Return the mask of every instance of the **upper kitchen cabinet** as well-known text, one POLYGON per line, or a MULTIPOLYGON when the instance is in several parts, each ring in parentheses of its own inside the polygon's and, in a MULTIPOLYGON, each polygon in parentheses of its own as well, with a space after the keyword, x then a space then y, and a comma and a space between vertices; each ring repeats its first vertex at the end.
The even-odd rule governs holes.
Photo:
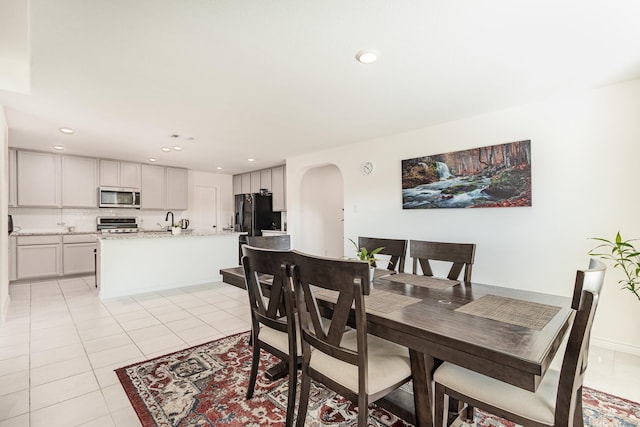
POLYGON ((137 163, 113 160, 100 159, 100 185, 103 186, 121 187, 140 188, 141 186, 141 165, 137 163))
MULTIPOLYGON (((166 209, 173 210, 184 210, 188 209, 188 170, 180 168, 166 167, 166 209)), ((144 193, 142 193, 142 197, 144 197, 144 193)))
POLYGON ((16 150, 10 148, 8 151, 9 158, 8 156, 8 206, 13 207, 17 206, 17 181, 16 166, 17 162, 16 157, 16 150))
POLYGON ((233 191, 234 195, 252 193, 257 193, 263 189, 272 192, 273 207, 273 211, 286 211, 285 180, 285 166, 271 168, 233 176, 233 191))
POLYGON ((271 168, 272 188, 271 187, 272 195, 273 211, 286 211, 285 176, 285 167, 283 166, 271 168))
POLYGON ((141 167, 141 184, 140 188, 141 196, 141 209, 150 209, 165 210, 165 205, 166 186, 165 179, 165 168, 161 166, 142 164, 141 167))
POLYGON ((261 176, 260 171, 255 171, 250 173, 251 189, 250 193, 259 193, 261 188, 261 176))
POLYGON ((25 151, 17 151, 17 201, 19 206, 48 207, 61 207, 60 173, 60 156, 55 154, 25 151))
POLYGON ((242 194, 242 176, 240 175, 234 175, 233 178, 233 194, 236 195, 242 194))
POLYGON ((62 202, 62 207, 97 208, 97 171, 98 167, 96 159, 91 158, 68 156, 62 156, 61 178, 62 202))
POLYGON ((246 173, 241 175, 241 184, 242 194, 247 194, 251 193, 251 175, 250 173, 246 173))
POLYGON ((269 191, 273 190, 272 189, 272 170, 270 169, 267 169, 259 171, 260 175, 260 189, 265 189, 269 191))

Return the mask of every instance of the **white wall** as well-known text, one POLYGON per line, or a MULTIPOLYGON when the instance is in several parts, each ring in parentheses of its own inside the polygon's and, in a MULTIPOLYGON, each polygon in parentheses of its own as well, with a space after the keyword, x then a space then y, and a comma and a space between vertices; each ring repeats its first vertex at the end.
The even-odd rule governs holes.
POLYGON ((0 104, 0 165, 2 165, 0 172, 0 325, 5 320, 9 300, 8 287, 8 220, 7 216, 8 212, 8 147, 8 127, 6 121, 4 109, 0 104))
POLYGON ((343 256, 343 186, 342 177, 339 169, 332 165, 326 165, 308 170, 303 177, 301 187, 300 212, 302 225, 298 243, 295 247, 307 253, 323 256, 338 257, 343 256))
MULTIPOLYGON (((554 99, 329 150, 287 159, 288 227, 294 239, 301 233, 301 206, 300 183, 306 171, 316 165, 335 164, 340 170, 344 179, 345 236, 354 238, 359 235, 459 242, 473 242, 477 244, 473 281, 570 296, 576 269, 587 267, 587 252, 595 244, 587 238, 594 236, 613 238, 619 229, 626 238, 640 237, 639 202, 637 185, 640 150, 640 81, 626 83, 577 94, 567 94, 554 99), (532 207, 512 208, 403 210, 401 194, 401 160, 410 158, 527 139, 532 140, 532 207), (371 160, 376 167, 373 175, 365 176, 359 172, 360 163, 371 160)), ((640 303, 630 293, 619 289, 620 272, 609 267, 592 335, 600 345, 640 353, 640 328, 636 327, 640 303)), ((353 248, 345 241, 345 254, 351 254, 353 248)))

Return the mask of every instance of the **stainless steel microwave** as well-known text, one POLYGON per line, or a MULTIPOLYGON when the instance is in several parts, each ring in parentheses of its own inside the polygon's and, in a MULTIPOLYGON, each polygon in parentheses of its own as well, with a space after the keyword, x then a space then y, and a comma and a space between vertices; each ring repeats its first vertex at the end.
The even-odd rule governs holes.
POLYGON ((140 191, 134 188, 112 187, 99 187, 98 192, 99 208, 131 208, 140 209, 140 191))

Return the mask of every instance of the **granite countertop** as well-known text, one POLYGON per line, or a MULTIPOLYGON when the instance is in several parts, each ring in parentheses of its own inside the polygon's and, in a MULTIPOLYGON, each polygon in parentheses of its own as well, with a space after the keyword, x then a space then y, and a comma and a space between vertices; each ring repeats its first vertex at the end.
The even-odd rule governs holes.
POLYGON ((99 234, 98 238, 105 240, 138 239, 143 238, 174 238, 218 236, 238 235, 242 233, 227 231, 193 231, 190 230, 186 231, 182 231, 180 234, 174 235, 169 232, 159 231, 148 231, 136 233, 125 233, 99 234))
POLYGON ((62 231, 15 231, 11 233, 11 236, 35 236, 58 235, 79 235, 100 234, 96 231, 76 231, 72 232, 62 231))

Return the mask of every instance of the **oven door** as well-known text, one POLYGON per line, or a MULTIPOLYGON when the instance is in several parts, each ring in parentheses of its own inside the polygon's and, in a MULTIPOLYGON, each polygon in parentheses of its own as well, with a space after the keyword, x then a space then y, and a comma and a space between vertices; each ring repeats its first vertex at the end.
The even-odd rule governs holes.
POLYGON ((136 189, 105 187, 104 187, 99 188, 99 208, 140 208, 140 192, 136 189))

